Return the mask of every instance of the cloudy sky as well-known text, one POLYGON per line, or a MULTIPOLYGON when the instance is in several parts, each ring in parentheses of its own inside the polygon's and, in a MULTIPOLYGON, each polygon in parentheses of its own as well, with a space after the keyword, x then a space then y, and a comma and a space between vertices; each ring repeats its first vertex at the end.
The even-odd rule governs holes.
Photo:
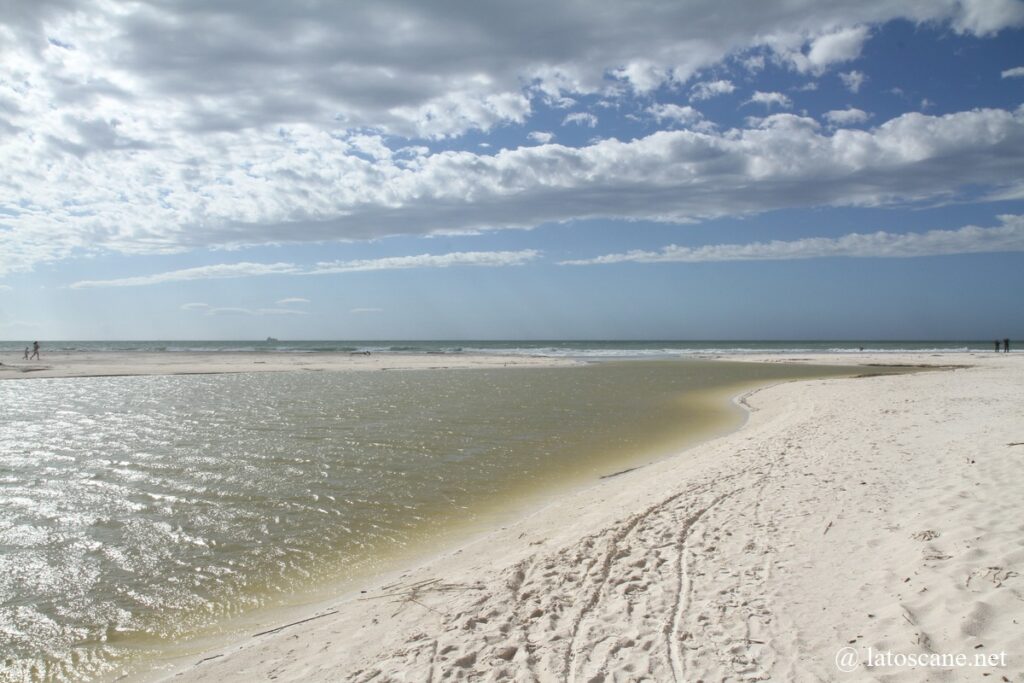
POLYGON ((351 2, 0 0, 0 339, 479 338, 977 338, 1024 336, 1024 0, 685 0, 509 2, 382 0, 351 2))

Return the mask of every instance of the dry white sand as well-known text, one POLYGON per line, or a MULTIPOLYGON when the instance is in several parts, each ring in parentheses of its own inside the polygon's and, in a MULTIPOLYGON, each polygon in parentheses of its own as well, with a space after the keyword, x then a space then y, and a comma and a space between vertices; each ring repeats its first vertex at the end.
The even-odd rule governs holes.
POLYGON ((364 370, 480 368, 485 367, 530 367, 574 364, 571 360, 557 358, 462 354, 384 354, 372 355, 341 353, 310 353, 178 352, 44 352, 40 361, 25 361, 20 356, 0 358, 0 379, 146 375, 209 374, 251 372, 319 371, 323 372, 364 370))
POLYGON ((955 680, 1022 681, 1024 672, 1024 355, 861 357, 860 362, 971 364, 970 368, 905 375, 801 381, 758 390, 740 399, 753 412, 743 429, 670 459, 609 479, 555 501, 528 517, 389 580, 324 605, 311 620, 192 658, 170 679, 193 681, 484 681, 955 680), (1005 655, 1005 665, 985 668, 863 667, 869 649, 898 656, 940 654, 1005 655), (852 674, 836 669, 836 652, 851 647, 862 660, 852 674))

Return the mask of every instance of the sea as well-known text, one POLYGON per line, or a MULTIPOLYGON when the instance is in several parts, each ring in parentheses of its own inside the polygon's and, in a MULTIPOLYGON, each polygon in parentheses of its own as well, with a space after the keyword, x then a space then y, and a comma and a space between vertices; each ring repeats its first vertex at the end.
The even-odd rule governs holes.
MULTIPOLYGON (((566 367, 379 372, 280 373, 31 379, 0 381, 0 681, 106 680, 168 666, 195 652, 257 632, 283 615, 372 582, 384 573, 498 525, 571 488, 590 485, 609 474, 679 453, 689 445, 736 427, 745 418, 729 398, 746 387, 793 379, 851 374, 855 368, 715 362, 692 358, 707 352, 850 351, 850 344, 833 342, 647 342, 46 342, 49 351, 263 351, 271 353, 366 351, 373 353, 498 353, 579 357, 594 361, 566 367)), ((865 349, 970 350, 969 342, 905 344, 875 342, 865 349)))
MULTIPOLYGON (((562 357, 589 359, 646 358, 707 355, 711 354, 828 353, 969 352, 992 351, 992 340, 885 340, 774 340, 768 341, 734 340, 670 341, 662 340, 428 340, 424 341, 382 340, 288 341, 268 338, 264 340, 202 341, 198 340, 102 341, 42 341, 44 350, 63 352, 137 351, 142 352, 201 352, 344 353, 367 352, 381 354, 493 354, 562 357)), ((0 354, 18 354, 33 340, 0 341, 0 354)))

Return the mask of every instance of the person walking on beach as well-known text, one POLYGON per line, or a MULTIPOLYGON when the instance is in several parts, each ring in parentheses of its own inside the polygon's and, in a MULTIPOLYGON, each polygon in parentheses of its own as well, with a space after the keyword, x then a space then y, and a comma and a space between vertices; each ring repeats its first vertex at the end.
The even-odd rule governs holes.
POLYGON ((1008 353, 1010 350, 1010 342, 1009 338, 1004 338, 1003 343, 1003 352, 1008 353))
POLYGON ((24 350, 23 359, 24 360, 28 360, 29 358, 29 348, 27 345, 24 350))
POLYGON ((28 359, 35 359, 40 360, 39 350, 40 346, 38 340, 33 343, 33 350, 32 354, 28 359))
POLYGON ((1000 350, 1000 342, 997 338, 997 340, 994 340, 994 349, 997 354, 1000 350))

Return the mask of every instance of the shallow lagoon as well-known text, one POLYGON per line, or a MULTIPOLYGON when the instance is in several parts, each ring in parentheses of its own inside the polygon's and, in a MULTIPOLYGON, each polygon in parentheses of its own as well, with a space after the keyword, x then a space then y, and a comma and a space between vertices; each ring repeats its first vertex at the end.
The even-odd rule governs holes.
POLYGON ((803 377, 850 374, 850 368, 691 361, 606 362, 576 367, 500 370, 431 370, 366 373, 301 373, 50 379, 0 383, 0 644, 4 668, 16 678, 93 678, 129 670, 199 638, 229 637, 277 608, 307 601, 325 586, 343 586, 496 520, 552 493, 669 454, 738 424, 744 417, 726 398, 748 385, 803 377))

